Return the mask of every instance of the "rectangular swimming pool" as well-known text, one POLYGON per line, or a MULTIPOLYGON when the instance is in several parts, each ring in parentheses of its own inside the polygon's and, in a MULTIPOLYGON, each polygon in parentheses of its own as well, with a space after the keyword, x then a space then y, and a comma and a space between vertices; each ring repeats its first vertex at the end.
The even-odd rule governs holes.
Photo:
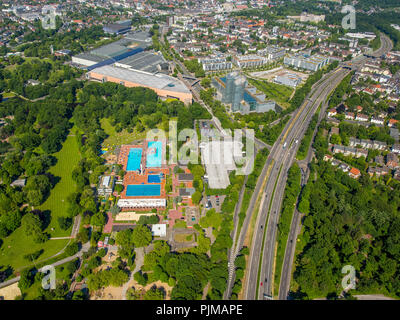
POLYGON ((160 175, 156 174, 152 175, 148 175, 148 183, 160 183, 161 181, 160 175))
POLYGON ((162 142, 160 141, 150 141, 149 143, 148 141, 148 146, 146 162, 146 167, 148 168, 157 167, 161 167, 162 157, 162 142))
POLYGON ((126 196, 160 196, 161 192, 161 185, 159 184, 145 185, 147 184, 139 184, 137 185, 127 185, 126 196))
POLYGON ((142 148, 131 148, 129 152, 127 164, 126 171, 135 171, 140 169, 141 160, 142 156, 142 148))

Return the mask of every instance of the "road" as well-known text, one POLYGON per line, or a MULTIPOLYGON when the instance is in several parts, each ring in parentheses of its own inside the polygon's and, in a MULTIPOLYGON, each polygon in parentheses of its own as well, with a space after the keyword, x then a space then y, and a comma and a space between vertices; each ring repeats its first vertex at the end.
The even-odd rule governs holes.
MULTIPOLYGON (((287 246, 286 247, 283 266, 282 265, 281 280, 279 290, 279 294, 278 299, 283 300, 288 299, 292 272, 295 249, 297 241, 297 237, 301 229, 301 215, 296 209, 294 213, 288 238, 287 246)), ((393 47, 392 43, 389 38, 385 35, 381 34, 381 48, 373 53, 374 56, 378 57, 390 51, 393 47)), ((312 157, 310 156, 311 152, 311 147, 310 151, 306 161, 307 161, 307 167, 310 162, 312 157)), ((325 114, 321 112, 319 118, 319 122, 325 114)), ((365 58, 356 65, 358 66, 365 62, 365 58)), ((302 178, 302 185, 304 182, 302 178)), ((317 127, 314 133, 315 134, 317 127)))
MULTIPOLYGON (((269 156, 259 177, 248 208, 245 219, 242 226, 238 240, 231 252, 229 263, 229 272, 228 285, 225 294, 225 298, 229 298, 234 283, 233 264, 236 257, 243 246, 251 219, 259 194, 262 193, 262 200, 261 207, 267 203, 266 199, 268 188, 261 189, 267 174, 269 174, 267 185, 273 183, 271 178, 276 177, 276 169, 271 171, 271 167, 276 165, 277 156, 282 150, 283 145, 282 140, 285 136, 292 125, 293 119, 298 117, 299 109, 293 113, 295 115, 288 122, 275 144, 271 148, 269 156)), ((265 215, 261 217, 263 210, 260 210, 261 214, 259 213, 257 218, 256 225, 257 229, 261 227, 260 220, 265 222, 266 218, 265 215)), ((311 92, 306 98, 307 99, 314 93, 318 85, 324 81, 326 76, 314 85, 311 92)), ((252 245, 251 250, 250 257, 253 256, 254 245, 252 245)), ((253 244, 262 242, 260 238, 257 242, 252 242, 253 244)), ((304 104, 302 109, 304 111, 304 104)))

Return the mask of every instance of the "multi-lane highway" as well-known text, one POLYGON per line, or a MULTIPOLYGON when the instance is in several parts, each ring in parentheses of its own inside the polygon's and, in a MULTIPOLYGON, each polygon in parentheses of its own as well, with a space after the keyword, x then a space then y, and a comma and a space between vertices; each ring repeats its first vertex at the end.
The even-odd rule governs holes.
MULTIPOLYGON (((329 95, 342 80, 350 71, 345 65, 341 65, 339 68, 327 75, 314 86, 312 91, 304 103, 296 112, 283 131, 280 138, 275 144, 271 150, 269 159, 271 168, 263 194, 265 197, 258 215, 253 236, 244 294, 245 299, 261 299, 265 296, 272 296, 276 237, 282 200, 287 178, 287 173, 294 160, 301 140, 309 124, 313 115, 320 105, 324 103, 329 95)), ((374 56, 380 56, 391 49, 390 41, 386 36, 382 36, 382 46, 378 51, 374 52, 374 56)), ((367 57, 363 57, 351 63, 351 69, 359 68, 366 61, 367 57)), ((294 244, 296 239, 289 238, 290 243, 294 244)))
MULTIPOLYGON (((279 289, 279 294, 278 298, 281 300, 287 299, 289 294, 291 277, 297 237, 300 230, 301 214, 296 210, 295 210, 292 221, 285 252, 284 261, 282 267, 281 277, 279 289)), ((381 35, 381 48, 373 53, 372 56, 378 57, 390 51, 393 47, 392 43, 388 37, 382 34, 381 35)), ((310 151, 306 161, 307 165, 311 160, 312 149, 310 147, 310 151)), ((324 115, 322 111, 318 120, 321 120, 324 115)), ((306 182, 305 179, 302 179, 302 186, 306 182)), ((361 59, 362 64, 366 59, 361 59)), ((302 178, 307 174, 305 173, 302 178)), ((359 63, 355 64, 359 66, 359 63)))
POLYGON ((247 279, 246 294, 246 299, 258 299, 263 297, 263 294, 270 296, 272 295, 272 283, 275 249, 275 242, 280 213, 281 204, 283 197, 287 177, 287 173, 291 166, 296 155, 299 144, 309 124, 313 115, 318 108, 320 104, 324 102, 329 94, 350 71, 343 69, 338 69, 326 77, 319 85, 314 88, 314 91, 310 97, 302 106, 287 127, 283 134, 282 138, 277 145, 275 154, 273 156, 275 160, 272 169, 271 174, 267 182, 265 191, 266 197, 261 210, 254 234, 247 279))

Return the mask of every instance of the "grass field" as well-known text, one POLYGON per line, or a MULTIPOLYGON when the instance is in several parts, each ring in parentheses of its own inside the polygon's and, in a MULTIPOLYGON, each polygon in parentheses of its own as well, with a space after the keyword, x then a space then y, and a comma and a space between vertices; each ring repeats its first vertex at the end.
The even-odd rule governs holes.
POLYGON ((194 241, 193 234, 191 233, 184 233, 182 234, 175 234, 174 236, 174 240, 177 242, 182 243, 186 242, 190 242, 194 241))
POLYGON ((285 109, 289 106, 289 100, 293 92, 293 89, 287 86, 282 85, 261 80, 257 80, 249 78, 249 83, 254 86, 259 90, 266 94, 266 99, 270 99, 276 101, 279 105, 285 109))
POLYGON ((108 138, 104 140, 103 145, 104 147, 108 147, 110 151, 114 151, 115 147, 125 144, 131 143, 132 141, 144 139, 146 136, 146 131, 139 133, 135 131, 130 133, 125 129, 118 133, 116 131, 114 126, 112 126, 109 119, 101 119, 101 126, 108 136, 108 138))
MULTIPOLYGON (((78 145, 75 136, 68 136, 62 148, 58 153, 54 154, 58 160, 55 166, 49 170, 54 176, 62 178, 60 180, 52 190, 50 196, 42 205, 37 208, 43 211, 49 211, 51 215, 51 219, 49 224, 45 231, 53 237, 62 237, 70 235, 71 229, 64 231, 59 228, 57 218, 62 216, 66 216, 67 206, 66 197, 75 190, 75 184, 71 176, 72 171, 80 159, 80 155, 78 149, 78 145), (54 227, 54 231, 50 230, 54 227)), ((44 248, 44 252, 38 259, 39 261, 52 256, 65 247, 69 240, 50 240, 42 244, 38 244, 27 238, 20 227, 8 237, 4 239, 4 243, 0 249, 0 265, 10 265, 15 269, 30 265, 30 262, 22 256, 39 250, 44 248)))

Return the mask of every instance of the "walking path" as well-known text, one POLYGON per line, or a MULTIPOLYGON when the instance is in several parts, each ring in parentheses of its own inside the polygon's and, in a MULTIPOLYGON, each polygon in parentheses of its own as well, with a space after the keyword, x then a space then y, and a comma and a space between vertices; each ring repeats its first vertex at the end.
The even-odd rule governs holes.
POLYGON ((122 290, 122 294, 123 300, 127 300, 126 297, 127 290, 129 289, 129 284, 134 278, 134 274, 140 270, 143 265, 144 261, 144 248, 136 248, 135 251, 135 268, 130 274, 130 276, 128 280, 123 286, 122 290))

